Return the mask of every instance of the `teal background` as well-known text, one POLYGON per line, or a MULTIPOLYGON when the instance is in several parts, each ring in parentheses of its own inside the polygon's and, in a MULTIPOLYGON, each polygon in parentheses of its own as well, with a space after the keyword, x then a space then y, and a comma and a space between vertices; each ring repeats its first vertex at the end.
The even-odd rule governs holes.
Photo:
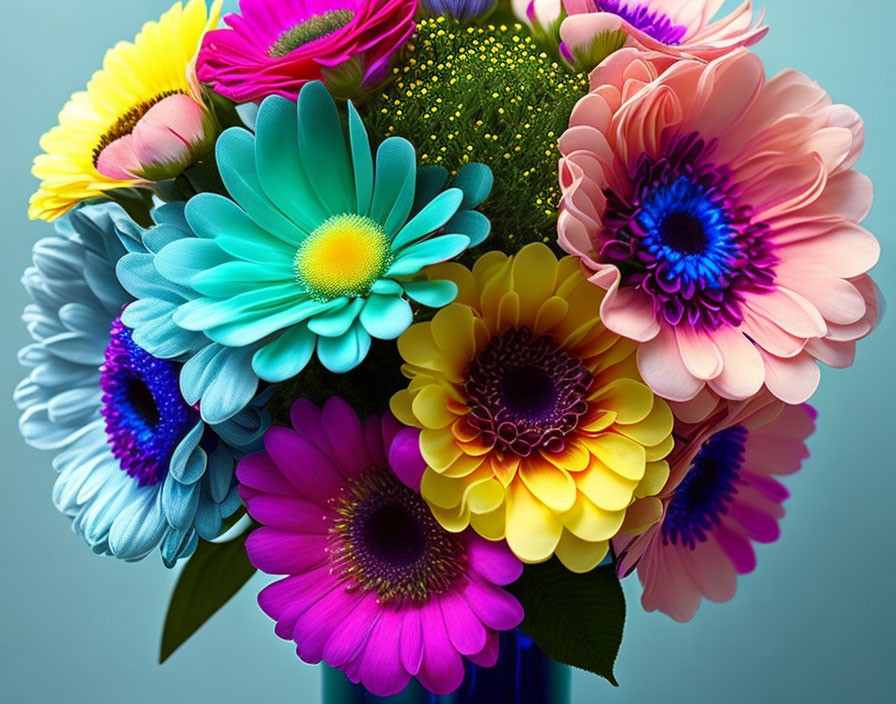
MULTIPOLYGON (((618 690, 584 672, 573 673, 574 702, 890 702, 896 626, 892 506, 896 495, 896 462, 892 461, 895 325, 892 314, 860 348, 855 368, 843 371, 826 370, 814 402, 820 411, 819 430, 811 442, 813 456, 802 472, 787 482, 792 492, 780 542, 759 548, 759 569, 741 580, 737 599, 725 605, 705 604, 691 623, 682 626, 661 615, 640 611, 638 582, 627 580, 630 615, 618 665, 618 690)), ((15 406, 2 402, 0 484, 0 700, 11 703, 149 703, 277 701, 313 704, 319 697, 319 671, 298 661, 290 645, 275 638, 270 621, 255 606, 255 594, 266 580, 259 576, 162 668, 155 664, 161 625, 174 575, 153 558, 132 566, 90 554, 51 505, 51 456, 27 448, 17 435, 15 406)), ((0 396, 7 400, 21 374, 14 355, 27 338, 19 316, 26 297, 18 282, 33 242, 50 230, 47 224, 26 220, 26 200, 37 185, 28 172, 40 138, 70 93, 82 87, 110 45, 133 36, 144 21, 160 15, 171 0, 4 0, 2 55, 2 209, 0 396)), ((893 297, 896 272, 890 224, 896 217, 892 156, 896 143, 894 133, 893 28, 896 24, 896 5, 874 0, 768 0, 772 32, 759 48, 771 74, 793 65, 821 82, 837 101, 854 105, 868 122, 868 142, 860 166, 876 183, 877 204, 866 224, 884 244, 883 262, 873 272, 883 291, 893 297)))

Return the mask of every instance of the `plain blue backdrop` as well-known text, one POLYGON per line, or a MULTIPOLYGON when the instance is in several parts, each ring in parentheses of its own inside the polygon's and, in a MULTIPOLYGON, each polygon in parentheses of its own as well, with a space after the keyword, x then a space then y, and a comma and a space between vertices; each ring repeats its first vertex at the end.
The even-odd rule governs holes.
MULTIPOLYGON (((892 314, 860 348, 855 368, 843 371, 826 370, 814 402, 820 411, 819 430, 811 442, 812 460, 788 483, 792 492, 780 542, 759 548, 759 570, 741 579, 738 597, 731 603, 705 605, 689 625, 640 611, 638 583, 628 580, 629 618, 618 666, 618 690, 582 671, 574 674, 574 702, 892 702, 895 619, 893 503, 896 498, 896 463, 893 458, 895 328, 892 314)), ((298 661, 290 645, 275 638, 269 620, 257 608, 254 595, 266 580, 259 576, 163 667, 155 664, 161 625, 174 575, 153 557, 133 566, 90 554, 49 502, 54 475, 49 456, 27 448, 17 435, 15 406, 2 400, 0 499, 0 699, 6 702, 147 703, 278 701, 311 704, 319 699, 319 671, 298 661)), ((21 374, 14 353, 27 339, 19 316, 26 297, 18 282, 33 242, 50 230, 47 224, 26 220, 26 202, 36 183, 28 173, 40 134, 52 125, 64 100, 100 66, 104 50, 168 8, 171 0, 3 0, 2 82, 2 231, 0 395, 7 400, 21 374)), ((896 24, 896 5, 878 0, 767 0, 771 33, 758 48, 771 74, 793 65, 819 81, 839 101, 855 106, 868 122, 868 141, 860 166, 875 181, 877 201, 867 224, 883 243, 883 260, 873 273, 886 295, 896 296, 891 224, 896 216, 893 170, 894 132, 893 28, 896 24)))

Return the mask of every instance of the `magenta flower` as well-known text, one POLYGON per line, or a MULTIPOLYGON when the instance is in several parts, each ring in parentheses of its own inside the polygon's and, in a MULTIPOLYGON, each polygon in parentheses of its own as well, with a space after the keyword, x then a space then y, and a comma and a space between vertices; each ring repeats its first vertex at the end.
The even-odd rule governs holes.
POLYGON ((407 41, 415 27, 413 20, 417 2, 413 0, 240 0, 240 14, 229 14, 223 19, 230 29, 217 29, 206 34, 198 59, 198 75, 202 81, 211 84, 218 93, 240 103, 260 100, 269 95, 275 94, 295 100, 301 87, 309 81, 323 80, 334 93, 347 97, 382 80, 387 73, 392 54, 407 41))
POLYGON ((503 543, 488 542, 470 532, 452 534, 440 527, 417 491, 425 465, 417 447, 419 431, 403 427, 392 415, 370 417, 363 425, 348 403, 334 397, 320 410, 307 400, 296 401, 291 411, 292 428, 273 427, 265 434, 265 450, 242 459, 237 470, 241 494, 252 517, 264 525, 252 533, 246 545, 251 562, 264 572, 286 576, 259 593, 259 606, 276 621, 276 635, 296 641, 298 657, 309 663, 326 662, 378 696, 389 696, 402 690, 413 676, 434 693, 450 693, 464 681, 463 656, 480 666, 493 666, 498 657, 498 632, 518 626, 524 613, 515 598, 501 588, 520 577, 522 566, 503 543))
POLYGON ((692 618, 704 597, 717 602, 730 600, 735 594, 738 574, 752 572, 757 562, 751 542, 773 543, 780 535, 778 522, 785 514, 782 503, 790 494, 773 476, 795 473, 809 454, 805 442, 813 432, 816 413, 809 405, 788 406, 765 394, 750 401, 729 405, 722 416, 698 425, 676 424, 677 446, 670 457, 671 475, 659 497, 663 504, 662 520, 640 536, 623 536, 614 540, 620 577, 636 569, 643 588, 642 604, 646 611, 660 610, 682 623, 692 618))
POLYGON ((865 141, 862 121, 852 108, 835 104, 819 86, 795 70, 767 80, 761 60, 743 48, 710 62, 668 58, 624 48, 608 58, 591 74, 592 91, 573 109, 569 128, 561 137, 559 244, 593 272, 589 280, 608 291, 601 305, 601 320, 612 331, 639 342, 638 365, 643 378, 659 396, 675 401, 690 401, 707 388, 724 398, 744 401, 765 387, 784 402, 803 403, 814 392, 820 377, 817 360, 837 368, 852 364, 856 341, 873 330, 878 310, 875 288, 867 272, 877 261, 880 248, 876 238, 860 225, 872 205, 871 181, 853 168, 865 141))

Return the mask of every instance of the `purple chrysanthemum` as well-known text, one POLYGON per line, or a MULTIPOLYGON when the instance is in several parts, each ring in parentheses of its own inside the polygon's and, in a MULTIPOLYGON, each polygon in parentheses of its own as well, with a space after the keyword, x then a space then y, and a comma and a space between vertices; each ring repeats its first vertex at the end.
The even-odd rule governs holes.
POLYGON ((375 694, 386 697, 403 689, 413 675, 431 692, 447 693, 459 687, 464 677, 463 657, 479 665, 492 666, 498 656, 498 632, 518 626, 523 610, 515 598, 501 588, 521 575, 522 565, 503 543, 488 542, 469 531, 455 535, 442 529, 417 491, 425 465, 419 453, 417 430, 402 427, 391 415, 370 417, 364 424, 346 402, 334 397, 320 410, 307 400, 297 401, 290 414, 293 428, 273 427, 265 435, 265 451, 244 457, 238 468, 241 494, 252 517, 264 525, 249 536, 246 547, 253 565, 270 574, 288 575, 259 593, 259 604, 276 622, 275 633, 298 644, 298 656, 308 662, 326 661, 375 694))

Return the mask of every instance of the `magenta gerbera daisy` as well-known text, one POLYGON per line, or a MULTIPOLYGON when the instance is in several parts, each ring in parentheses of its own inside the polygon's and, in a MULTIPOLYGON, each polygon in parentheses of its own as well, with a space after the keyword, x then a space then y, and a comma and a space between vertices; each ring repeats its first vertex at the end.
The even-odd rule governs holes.
POLYGON ((783 503, 790 493, 774 476, 795 473, 809 454, 805 440, 814 432, 816 413, 810 405, 787 406, 765 393, 750 401, 732 404, 705 423, 690 425, 678 422, 669 480, 659 496, 663 503, 662 520, 639 536, 622 536, 614 540, 620 577, 636 569, 643 588, 642 605, 648 611, 659 610, 679 621, 690 621, 704 597, 717 602, 730 600, 735 594, 738 575, 751 572, 757 564, 752 542, 771 543, 781 535, 778 522, 784 515, 783 503))
POLYGON ((240 14, 229 14, 223 19, 230 28, 211 31, 206 35, 198 60, 197 70, 200 80, 212 85, 217 92, 238 102, 257 101, 269 95, 280 95, 294 100, 304 83, 322 79, 332 91, 347 97, 377 83, 386 75, 391 57, 407 40, 413 32, 417 0, 240 0, 240 14))
POLYGON ((309 663, 324 661, 380 697, 400 692, 414 676, 432 693, 450 693, 464 681, 464 656, 477 665, 493 666, 498 656, 498 632, 514 628, 522 621, 523 611, 516 599, 502 588, 519 577, 523 567, 503 543, 489 542, 470 532, 452 534, 440 527, 417 491, 425 465, 419 453, 418 431, 404 427, 390 415, 371 417, 363 424, 347 402, 334 397, 321 409, 302 399, 290 409, 293 428, 273 427, 265 434, 265 450, 243 458, 238 468, 240 492, 252 517, 264 526, 254 531, 246 542, 250 559, 262 572, 287 576, 264 589, 258 596, 260 607, 276 621, 275 633, 282 638, 296 641, 298 657, 309 663))

